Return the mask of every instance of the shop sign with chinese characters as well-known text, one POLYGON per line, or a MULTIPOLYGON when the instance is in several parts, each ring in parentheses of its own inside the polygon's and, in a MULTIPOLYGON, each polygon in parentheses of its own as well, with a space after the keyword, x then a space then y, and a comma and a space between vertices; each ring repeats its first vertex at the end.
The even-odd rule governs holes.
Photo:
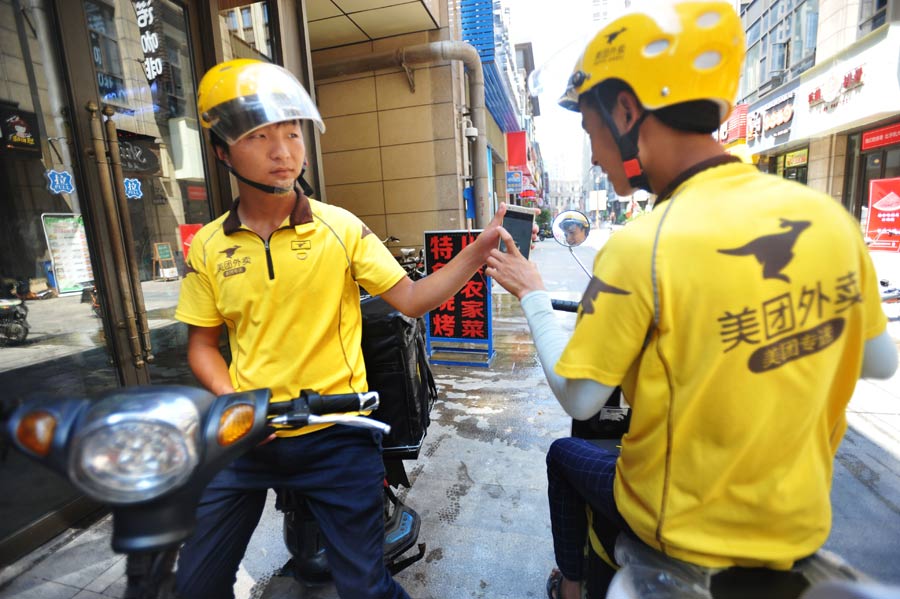
POLYGON ((518 194, 522 192, 523 188, 523 172, 514 170, 506 172, 507 194, 518 194))
POLYGON ((861 151, 866 151, 876 148, 900 143, 900 123, 896 123, 891 125, 873 130, 862 133, 861 147, 861 151))
POLYGON ((849 101, 850 97, 847 92, 863 86, 863 67, 859 66, 840 76, 833 74, 828 77, 808 94, 808 104, 811 110, 815 107, 822 111, 828 111, 834 109, 837 105, 849 101))
POLYGON ((746 128, 748 144, 760 140, 765 136, 780 136, 790 132, 790 127, 794 114, 794 102, 795 94, 792 92, 777 99, 765 107, 754 111, 748 115, 746 128))
POLYGON ((154 0, 133 0, 132 3, 135 11, 140 32, 140 42, 144 58, 142 64, 147 80, 152 82, 163 73, 164 65, 163 59, 164 51, 161 47, 161 41, 159 32, 161 23, 160 15, 155 14, 155 9, 159 7, 154 4, 154 0))
POLYGON ((786 153, 784 157, 784 167, 787 168, 795 167, 805 165, 808 163, 808 148, 804 148, 804 149, 786 153))
POLYGON ((718 132, 718 140, 723 144, 728 145, 738 140, 742 140, 746 138, 747 134, 748 104, 737 104, 734 108, 725 123, 722 124, 718 132))
POLYGON ((871 180, 869 187, 869 208, 867 214, 866 234, 867 238, 872 240, 869 250, 900 252, 900 237, 892 233, 900 228, 900 178, 891 178, 889 179, 871 180))
MULTIPOLYGON (((462 341, 484 341, 489 338, 490 304, 489 305, 490 291, 489 281, 483 265, 463 286, 456 294, 437 308, 429 313, 428 325, 430 338, 436 339, 462 341)), ((429 275, 445 266, 451 259, 476 238, 478 231, 427 231, 425 235, 426 271, 429 275)))

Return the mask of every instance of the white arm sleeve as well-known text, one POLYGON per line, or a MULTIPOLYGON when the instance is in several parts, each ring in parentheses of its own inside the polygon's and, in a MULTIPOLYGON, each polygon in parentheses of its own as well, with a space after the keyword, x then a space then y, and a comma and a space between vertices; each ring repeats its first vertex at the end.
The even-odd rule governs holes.
POLYGON ((888 379, 895 373, 898 364, 897 349, 887 330, 879 336, 866 342, 865 344, 861 378, 888 379))
POLYGON ((527 294, 521 301, 534 341, 540 361, 551 389, 564 410, 574 419, 585 420, 600 411, 615 388, 589 379, 567 379, 556 374, 554 368, 569 340, 568 336, 556 319, 549 295, 546 291, 534 291, 527 294))

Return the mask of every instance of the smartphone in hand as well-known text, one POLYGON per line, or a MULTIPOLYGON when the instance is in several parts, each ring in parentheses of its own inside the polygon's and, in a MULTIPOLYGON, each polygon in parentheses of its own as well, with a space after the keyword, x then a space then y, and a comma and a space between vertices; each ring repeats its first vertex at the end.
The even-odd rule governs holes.
MULTIPOLYGON (((535 210, 530 208, 514 205, 507 205, 502 225, 511 235, 520 253, 528 260, 532 242, 533 229, 533 225, 536 214, 535 210)), ((507 252, 504 242, 501 239, 500 244, 500 251, 507 252)))

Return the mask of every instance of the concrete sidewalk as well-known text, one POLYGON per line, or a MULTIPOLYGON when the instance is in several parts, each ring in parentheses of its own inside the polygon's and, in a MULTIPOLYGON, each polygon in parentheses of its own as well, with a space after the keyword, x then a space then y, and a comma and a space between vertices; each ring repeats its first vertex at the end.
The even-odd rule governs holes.
MULTIPOLYGON (((420 540, 427 545, 425 558, 396 576, 414 599, 456 599, 465 597, 507 599, 545 596, 544 583, 553 561, 546 493, 544 455, 553 439, 568 434, 570 422, 551 395, 542 372, 518 301, 494 286, 494 343, 498 354, 491 368, 434 366, 440 394, 420 459, 407 463, 413 484, 405 499, 423 518, 420 540)), ((900 375, 888 381, 860 382, 849 410, 850 430, 838 454, 833 492, 834 528, 827 545, 862 570, 886 582, 900 584, 900 396, 900 375)), ((110 521, 108 517, 85 528, 70 531, 0 572, 0 597, 20 599, 92 599, 121 597, 124 589, 124 559, 109 550, 110 521)), ((237 597, 334 599, 337 595, 331 585, 303 588, 292 580, 273 576, 289 557, 281 539, 281 521, 271 493, 269 503, 238 574, 237 597)), ((567 251, 549 240, 539 243, 532 254, 555 297, 577 299, 586 279, 567 251)), ((588 268, 594 252, 605 239, 604 232, 593 231, 590 246, 576 250, 588 268)), ((574 315, 557 315, 567 328, 574 325, 574 315)))

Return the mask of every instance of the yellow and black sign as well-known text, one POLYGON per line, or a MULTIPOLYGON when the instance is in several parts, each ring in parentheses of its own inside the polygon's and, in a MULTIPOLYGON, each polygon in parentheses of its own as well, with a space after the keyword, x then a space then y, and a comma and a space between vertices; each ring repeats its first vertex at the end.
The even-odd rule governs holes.
POLYGON ((38 125, 37 118, 34 113, 11 108, 0 108, 0 135, 2 135, 2 149, 23 151, 40 152, 40 144, 38 140, 38 125))

